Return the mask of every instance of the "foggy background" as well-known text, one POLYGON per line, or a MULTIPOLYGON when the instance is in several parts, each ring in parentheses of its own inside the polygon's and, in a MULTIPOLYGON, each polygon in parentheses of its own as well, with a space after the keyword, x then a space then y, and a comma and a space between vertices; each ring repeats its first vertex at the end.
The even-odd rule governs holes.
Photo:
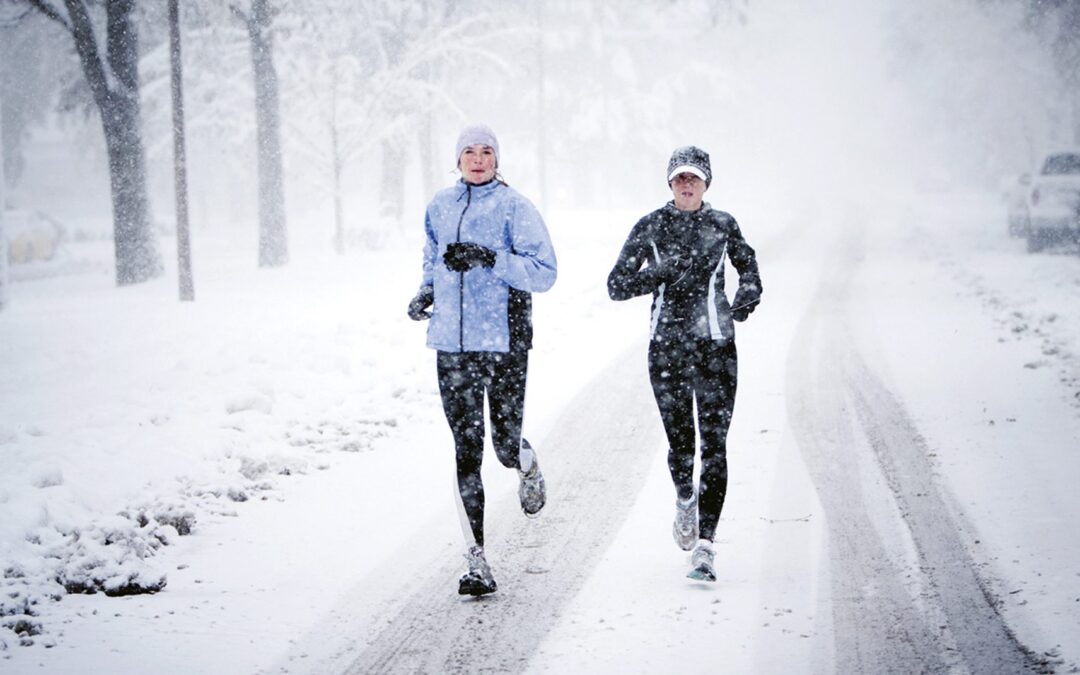
MULTIPOLYGON (((768 204, 804 210, 892 186, 936 190, 998 187, 1004 176, 1025 171, 1046 147, 1071 144, 1076 137, 1077 3, 1060 0, 838 0, 831 2, 753 2, 749 0, 691 0, 484 2, 441 0, 271 0, 268 29, 278 84, 286 237, 333 243, 337 195, 345 247, 374 248, 403 233, 420 233, 423 207, 434 191, 455 180, 453 149, 457 132, 466 122, 492 125, 501 143, 501 174, 548 214, 569 209, 648 211, 671 197, 662 178, 667 157, 676 145, 695 143, 712 153, 715 180, 706 200, 739 215, 768 204), (334 181, 333 135, 337 135, 338 188, 334 181)), ((0 92, 7 207, 40 211, 62 223, 69 238, 112 238, 108 165, 100 118, 69 31, 41 8, 67 15, 60 3, 4 0, 0 4, 0 92)), ((233 228, 254 238, 259 206, 253 57, 244 22, 261 0, 191 1, 180 3, 192 235, 233 228)), ((171 232, 174 214, 168 32, 165 0, 144 0, 135 7, 143 143, 147 160, 151 220, 158 233, 171 232)), ((100 2, 88 4, 104 50, 104 14, 100 2)))
MULTIPOLYGON (((353 658, 400 610, 423 618, 404 625, 421 645, 425 620, 443 637, 419 651, 387 638, 397 668, 442 671, 459 650, 540 672, 700 671, 721 660, 733 673, 828 670, 877 673, 905 652, 928 664, 961 664, 958 631, 995 643, 982 618, 1006 623, 1049 671, 1080 670, 1079 541, 1059 534, 1079 518, 1076 410, 1080 409, 1080 277, 1073 245, 1031 256, 1008 233, 1003 192, 1046 151, 1077 143, 1080 0, 411 0, 0 0, 0 554, 0 668, 61 672, 266 672, 353 658), (559 258, 559 283, 534 303, 537 337, 529 371, 529 437, 539 441, 555 509, 548 535, 513 525, 518 510, 498 507, 501 531, 529 534, 529 543, 492 546, 504 594, 536 593, 478 633, 432 609, 454 590, 460 535, 451 504, 453 452, 423 329, 404 314, 421 276, 424 207, 435 191, 456 181, 454 146, 460 128, 487 122, 500 137, 501 176, 540 207, 559 258), (689 592, 668 540, 671 488, 644 368, 649 301, 610 302, 605 277, 634 220, 672 198, 663 175, 672 148, 692 142, 711 152, 714 178, 705 200, 735 215, 762 265, 767 301, 740 329, 740 399, 732 430, 733 476, 717 594, 689 592), (197 302, 175 302, 181 240, 174 177, 169 7, 180 6, 190 228, 197 302), (918 551, 966 541, 981 584, 957 604, 931 591, 965 589, 918 551), (926 495, 922 459, 965 518, 918 521, 906 505, 926 495), (563 572, 533 575, 538 560, 585 540, 593 557, 560 556, 563 572), (893 479, 880 446, 912 460, 914 480, 893 479), (557 497, 562 484, 610 500, 600 509, 557 497), (109 589, 144 596, 117 601, 83 593, 109 589), (945 608, 972 614, 945 627, 945 608), (899 566, 864 565, 867 554, 899 566), (926 644, 889 636, 928 634, 926 644), (557 577, 567 593, 546 593, 557 577)), ((517 476, 489 460, 491 496, 516 504, 517 476)), ((1000 639, 973 664, 1013 649, 1000 639)), ((444 603, 462 617, 472 605, 444 603)))

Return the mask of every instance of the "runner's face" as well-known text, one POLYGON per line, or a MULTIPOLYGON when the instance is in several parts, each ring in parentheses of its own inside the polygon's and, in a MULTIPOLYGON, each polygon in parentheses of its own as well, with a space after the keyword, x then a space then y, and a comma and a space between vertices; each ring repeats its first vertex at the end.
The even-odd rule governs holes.
POLYGON ((495 153, 491 147, 481 144, 474 144, 465 148, 460 156, 458 167, 465 181, 471 184, 482 184, 494 179, 496 165, 495 153))
POLYGON ((693 174, 684 172, 676 175, 670 184, 673 194, 676 208, 683 211, 696 211, 701 208, 706 187, 704 180, 693 174))

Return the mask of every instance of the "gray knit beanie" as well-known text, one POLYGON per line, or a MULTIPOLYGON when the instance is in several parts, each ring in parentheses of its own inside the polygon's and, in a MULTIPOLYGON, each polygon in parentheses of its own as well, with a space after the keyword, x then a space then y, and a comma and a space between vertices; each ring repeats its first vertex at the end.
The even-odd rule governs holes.
POLYGON ((669 160, 667 172, 667 180, 669 184, 679 173, 690 173, 704 180, 707 188, 711 183, 711 168, 709 154, 696 146, 685 146, 676 149, 669 160))
POLYGON ((498 165, 499 145, 494 132, 487 125, 470 125, 463 129, 458 138, 456 146, 456 157, 455 164, 459 163, 462 154, 466 148, 472 145, 479 144, 485 145, 491 147, 495 155, 496 165, 498 165))

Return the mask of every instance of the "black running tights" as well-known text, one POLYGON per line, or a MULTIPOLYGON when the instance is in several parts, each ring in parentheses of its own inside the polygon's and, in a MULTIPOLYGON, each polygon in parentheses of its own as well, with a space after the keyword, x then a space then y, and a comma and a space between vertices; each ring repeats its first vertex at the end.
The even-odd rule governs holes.
POLYGON ((508 468, 520 468, 519 458, 528 358, 528 351, 516 351, 507 353, 487 352, 471 352, 453 353, 440 351, 437 355, 437 374, 444 411, 455 442, 458 487, 464 514, 468 522, 467 537, 471 535, 477 545, 484 546, 483 520, 485 500, 481 474, 485 430, 484 419, 484 403, 486 391, 492 430, 492 441, 498 460, 508 468))
POLYGON ((649 348, 649 369, 652 386, 669 444, 668 464, 679 499, 688 499, 694 491, 695 433, 693 407, 696 398, 698 429, 700 433, 701 459, 698 501, 700 537, 712 542, 726 495, 727 479, 726 439, 733 411, 737 384, 737 352, 733 341, 721 344, 709 339, 691 339, 683 341, 652 341, 649 348))

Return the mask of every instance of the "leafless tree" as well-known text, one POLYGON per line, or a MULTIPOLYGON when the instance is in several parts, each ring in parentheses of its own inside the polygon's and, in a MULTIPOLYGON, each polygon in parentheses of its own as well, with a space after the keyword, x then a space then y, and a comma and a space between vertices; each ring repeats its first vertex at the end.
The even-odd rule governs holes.
MULTIPOLYGON (((4 227, 6 183, 4 177, 3 147, 0 143, 0 312, 4 309, 8 301, 9 285, 7 240, 4 227)), ((2 114, 2 108, 0 108, 0 134, 2 134, 3 123, 2 114)))
POLYGON ((49 0, 27 0, 32 7, 59 24, 71 34, 82 70, 102 121, 109 162, 114 229, 116 276, 118 285, 138 283, 161 275, 162 266, 151 221, 145 154, 141 129, 140 88, 138 68, 138 38, 134 18, 135 0, 106 0, 102 3, 90 3, 85 0, 63 0, 63 8, 49 0), (100 43, 91 5, 104 5, 104 46, 100 43))
MULTIPOLYGON (((505 62, 482 42, 500 29, 486 11, 467 16, 453 14, 444 1, 404 4, 390 0, 294 0, 287 5, 293 12, 287 52, 282 60, 287 115, 284 129, 296 161, 314 168, 307 174, 316 180, 316 188, 332 194, 334 211, 334 239, 336 251, 345 251, 345 216, 342 195, 343 172, 364 160, 379 159, 378 206, 367 213, 359 230, 364 237, 401 222, 404 198, 405 171, 412 143, 418 143, 425 170, 433 164, 431 151, 431 117, 437 109, 443 116, 460 117, 461 113, 448 91, 446 70, 454 64, 479 61, 494 69, 509 70, 505 62)), ((434 180, 426 176, 428 192, 433 191, 434 180)))
POLYGON ((168 0, 168 7, 170 42, 171 88, 173 114, 174 158, 174 178, 175 190, 179 293, 181 301, 194 301, 194 293, 190 249, 190 231, 188 213, 187 173, 182 61, 179 0, 168 0))
POLYGON ((232 3, 229 9, 242 21, 248 33, 253 64, 256 107, 256 133, 259 186, 259 267, 275 267, 285 264, 288 259, 287 233, 285 211, 278 75, 274 65, 272 28, 274 13, 269 0, 251 0, 249 9, 245 10, 232 3))

